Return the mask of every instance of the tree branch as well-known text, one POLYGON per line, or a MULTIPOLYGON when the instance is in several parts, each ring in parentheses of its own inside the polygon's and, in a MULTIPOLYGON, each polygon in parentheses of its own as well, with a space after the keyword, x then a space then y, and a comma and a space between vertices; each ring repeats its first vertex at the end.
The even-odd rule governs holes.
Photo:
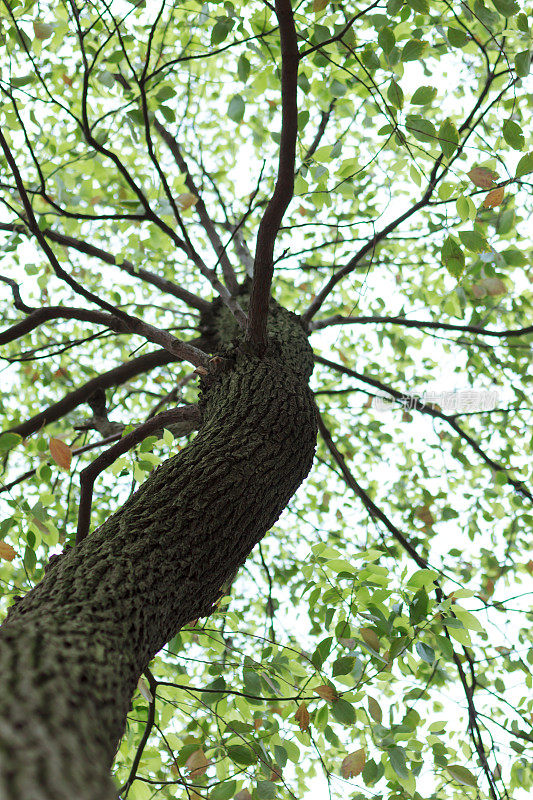
POLYGON ((190 192, 198 198, 195 208, 207 236, 220 262, 226 285, 232 295, 238 294, 239 287, 235 273, 227 255, 226 250, 217 232, 199 191, 193 179, 187 164, 184 159, 177 141, 162 124, 159 120, 155 119, 154 124, 155 129, 168 147, 179 169, 185 176, 185 183, 190 192))
MULTIPOLYGON (((148 372, 155 368, 177 361, 177 357, 165 350, 157 350, 131 360, 95 377, 43 411, 23 422, 10 428, 6 432, 18 433, 25 438, 39 430, 46 425, 56 421, 87 401, 98 389, 106 389, 110 387, 120 385, 140 374, 148 372)), ((208 344, 206 339, 197 339, 196 344, 207 348, 208 344)))
POLYGON ((524 336, 533 332, 533 325, 522 328, 499 331, 489 330, 477 326, 442 323, 429 320, 416 320, 403 317, 373 316, 350 317, 350 316, 335 315, 333 316, 309 323, 309 331, 319 330, 334 325, 378 323, 401 325, 405 327, 438 329, 478 334, 500 338, 507 338, 524 336))
POLYGON ((275 9, 279 25, 282 63, 281 68, 282 120, 278 172, 275 189, 260 223, 257 238, 253 278, 248 315, 247 340, 260 352, 264 352, 267 344, 267 318, 274 267, 273 260, 274 246, 282 219, 293 196, 296 143, 298 127, 297 86, 299 54, 291 0, 276 0, 275 9))

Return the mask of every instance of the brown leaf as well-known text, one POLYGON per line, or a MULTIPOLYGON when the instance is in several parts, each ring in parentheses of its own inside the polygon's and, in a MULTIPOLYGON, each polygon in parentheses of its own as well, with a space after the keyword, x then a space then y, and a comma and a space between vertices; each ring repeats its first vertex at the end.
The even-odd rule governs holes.
POLYGON ((0 540, 0 558, 8 561, 12 561, 17 554, 13 547, 9 544, 0 540))
POLYGON ((355 638, 351 637, 349 638, 339 638, 338 640, 341 645, 349 649, 353 649, 356 647, 357 641, 355 638))
POLYGON ((273 782, 279 782, 283 781, 282 770, 279 766, 275 766, 274 768, 273 766, 271 773, 269 777, 269 780, 273 782))
POLYGON ((189 773, 189 777, 199 777, 205 773, 210 763, 203 750, 200 748, 192 753, 186 761, 185 766, 189 773))
POLYGON ((507 289, 505 283, 499 278, 485 278, 482 282, 489 296, 495 296, 507 293, 507 289))
POLYGON ((501 204, 504 198, 504 187, 502 186, 494 189, 489 192, 486 196, 483 203, 483 208, 492 208, 501 204))
POLYGON ((355 777, 361 773, 364 767, 366 759, 365 749, 360 749, 346 756, 342 762, 340 771, 343 778, 348 779, 352 777, 355 777))
POLYGON ((527 571, 531 574, 533 574, 533 560, 530 559, 525 565, 527 571))
POLYGON ((322 698, 328 702, 334 702, 339 699, 339 697, 336 691, 332 686, 328 685, 321 685, 312 690, 316 693, 322 698))
POLYGON ((198 197, 190 192, 186 192, 181 194, 177 196, 176 201, 178 205, 181 210, 185 210, 191 207, 195 206, 198 201, 198 197))
POLYGON ((431 527, 435 523, 435 519, 431 513, 429 505, 426 504, 415 509, 415 515, 418 519, 422 521, 426 527, 431 527))
POLYGON ((378 653, 380 649, 380 644, 379 637, 373 629, 369 628, 361 628, 360 633, 361 637, 366 644, 370 647, 378 653))
POLYGON ((329 0, 313 0, 313 12, 318 13, 326 8, 329 2, 329 0))
POLYGON ((251 800, 252 796, 248 789, 244 789, 240 791, 234 796, 234 800, 251 800))
POLYGON ((72 451, 70 447, 61 440, 56 438, 51 438, 49 441, 49 448, 52 459, 59 467, 69 472, 72 458, 72 451))
POLYGON ((374 698, 370 697, 368 699, 368 708, 370 716, 377 722, 380 723, 382 722, 382 710, 378 702, 374 698))
POLYGON ((302 703, 298 708, 295 715, 295 719, 298 723, 301 731, 307 731, 309 727, 310 717, 306 704, 302 703))
POLYGON ((484 167, 475 167, 468 173, 468 176, 475 185, 481 188, 491 189, 499 176, 493 171, 484 167))

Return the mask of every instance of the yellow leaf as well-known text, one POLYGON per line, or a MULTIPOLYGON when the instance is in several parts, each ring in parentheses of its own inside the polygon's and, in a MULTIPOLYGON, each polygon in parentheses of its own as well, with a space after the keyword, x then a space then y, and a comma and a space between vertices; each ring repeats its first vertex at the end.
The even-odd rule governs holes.
POLYGON ((72 458, 72 451, 70 447, 61 440, 56 438, 50 438, 49 445, 50 453, 53 460, 58 466, 69 472, 72 458))
POLYGON ((332 686, 328 685, 321 685, 312 690, 316 693, 322 698, 328 702, 334 702, 339 699, 336 690, 332 686))
POLYGON ((504 196, 504 187, 502 186, 491 190, 486 196, 483 203, 483 208, 491 208, 499 205, 502 203, 504 196))
POLYGON ((200 748, 192 753, 186 761, 185 766, 189 773, 189 777, 198 777, 205 774, 210 763, 203 750, 200 748))
POLYGON ((485 167, 475 167, 468 173, 468 176, 475 185, 481 188, 491 189, 493 185, 498 177, 497 173, 485 167))
POLYGON ((194 206, 198 201, 198 197, 190 192, 179 194, 176 199, 177 203, 181 210, 185 210, 189 208, 194 206))
POLYGON ((298 723, 301 731, 307 731, 309 727, 310 717, 306 704, 302 703, 298 708, 295 715, 295 719, 298 723))
POLYGON ((378 653, 380 649, 380 644, 379 637, 373 629, 369 628, 360 628, 360 634, 364 642, 370 647, 378 653))
POLYGON ((370 697, 368 699, 368 708, 370 716, 377 722, 380 723, 382 722, 382 710, 378 702, 374 698, 370 697))
POLYGON ((361 773, 364 767, 366 759, 366 755, 363 748, 352 753, 345 757, 341 765, 341 774, 343 778, 348 779, 352 777, 355 777, 361 773))
POLYGON ((8 561, 12 561, 17 554, 13 547, 9 544, 2 541, 0 541, 0 558, 8 561))

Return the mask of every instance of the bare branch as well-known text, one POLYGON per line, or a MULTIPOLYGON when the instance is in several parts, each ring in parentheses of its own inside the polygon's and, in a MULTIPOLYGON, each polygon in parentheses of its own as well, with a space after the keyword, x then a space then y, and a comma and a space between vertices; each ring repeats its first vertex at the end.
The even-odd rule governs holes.
POLYGON ((276 0, 275 7, 279 25, 281 49, 281 61, 282 123, 279 155, 278 174, 274 191, 260 223, 257 238, 253 278, 248 316, 247 340, 260 352, 264 352, 267 345, 267 316, 274 268, 273 257, 275 241, 285 212, 293 196, 296 143, 298 128, 297 87, 299 53, 291 0, 276 0))
POLYGON ((499 331, 489 330, 477 326, 442 323, 429 320, 416 320, 403 317, 371 316, 354 317, 337 315, 312 322, 308 325, 310 332, 334 325, 379 323, 400 325, 405 327, 438 329, 477 334, 499 338, 507 338, 524 336, 533 333, 533 326, 499 331))

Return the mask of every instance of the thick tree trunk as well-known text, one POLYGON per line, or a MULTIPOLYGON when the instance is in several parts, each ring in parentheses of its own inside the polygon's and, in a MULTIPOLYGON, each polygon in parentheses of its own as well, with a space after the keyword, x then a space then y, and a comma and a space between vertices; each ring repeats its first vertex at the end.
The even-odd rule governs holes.
MULTIPOLYGON (((37 587, 17 603, 0 629, 0 800, 111 800, 117 794, 108 775, 138 678, 153 656, 186 622, 209 614, 223 584, 231 578, 255 545, 272 526, 311 467, 316 439, 316 417, 308 381, 314 363, 305 333, 294 316, 274 305, 269 324, 270 345, 263 359, 231 346, 204 381, 201 428, 193 442, 155 471, 125 505, 77 547, 57 560, 37 587)), ((220 312, 215 324, 222 339, 233 335, 233 327, 220 312)))

